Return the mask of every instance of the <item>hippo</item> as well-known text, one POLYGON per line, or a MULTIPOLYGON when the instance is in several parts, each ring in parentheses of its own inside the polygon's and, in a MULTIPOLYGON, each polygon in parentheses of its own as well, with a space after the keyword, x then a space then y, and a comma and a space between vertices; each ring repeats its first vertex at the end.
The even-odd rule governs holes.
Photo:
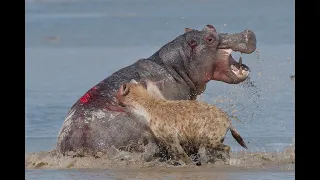
POLYGON ((148 58, 138 60, 134 63, 117 71, 87 91, 70 109, 58 135, 56 150, 60 154, 65 155, 69 152, 79 152, 87 154, 106 153, 110 147, 132 152, 144 152, 149 145, 154 143, 154 137, 146 124, 139 120, 139 117, 130 116, 119 104, 116 94, 121 85, 129 82, 133 79, 140 81, 146 79, 153 81, 164 81, 163 86, 160 90, 165 98, 171 100, 196 100, 197 96, 204 92, 206 85, 210 80, 221 81, 230 84, 237 84, 247 79, 250 71, 249 67, 242 63, 242 59, 238 62, 233 59, 230 52, 235 51, 243 53, 250 54, 256 50, 256 37, 253 31, 248 30, 238 33, 218 33, 213 25, 206 25, 202 30, 198 30, 189 28, 185 28, 185 32, 163 46, 156 52, 148 58))

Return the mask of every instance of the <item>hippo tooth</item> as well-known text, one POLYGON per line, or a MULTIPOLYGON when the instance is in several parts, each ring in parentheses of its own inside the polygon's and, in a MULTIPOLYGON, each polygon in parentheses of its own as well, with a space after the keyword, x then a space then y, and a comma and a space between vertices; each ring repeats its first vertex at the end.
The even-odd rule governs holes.
POLYGON ((240 66, 239 70, 239 74, 242 75, 242 58, 240 56, 239 61, 239 66, 240 66))
POLYGON ((229 56, 231 54, 233 50, 231 49, 225 49, 225 51, 229 56))

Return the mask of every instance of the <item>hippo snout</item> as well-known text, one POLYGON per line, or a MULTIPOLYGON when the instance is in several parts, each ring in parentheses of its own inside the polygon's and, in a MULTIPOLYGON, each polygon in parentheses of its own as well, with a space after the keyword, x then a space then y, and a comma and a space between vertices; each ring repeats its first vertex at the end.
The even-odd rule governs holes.
POLYGON ((254 32, 248 29, 246 29, 243 33, 243 35, 245 39, 246 45, 245 45, 243 50, 241 50, 246 52, 243 52, 249 54, 255 51, 256 49, 256 37, 254 32))
POLYGON ((234 51, 240 51, 238 52, 249 54, 255 51, 256 49, 256 37, 254 32, 248 29, 246 29, 246 30, 240 33, 220 33, 219 36, 219 43, 218 48, 221 49, 231 49, 234 51))

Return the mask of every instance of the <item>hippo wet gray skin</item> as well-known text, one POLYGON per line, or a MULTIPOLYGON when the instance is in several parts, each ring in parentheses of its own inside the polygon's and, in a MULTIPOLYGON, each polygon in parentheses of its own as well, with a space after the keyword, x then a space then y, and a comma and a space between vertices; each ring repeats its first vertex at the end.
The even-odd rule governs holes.
POLYGON ((159 81, 164 80, 164 86, 161 91, 165 98, 173 100, 194 99, 205 90, 205 84, 211 80, 222 81, 229 84, 236 84, 245 80, 249 74, 249 68, 241 62, 239 63, 234 60, 231 55, 232 50, 248 54, 254 52, 256 48, 256 38, 254 33, 249 30, 239 33, 232 34, 224 33, 218 34, 212 25, 206 25, 202 31, 186 28, 184 33, 162 47, 149 58, 137 60, 134 64, 121 69, 99 83, 88 91, 71 107, 58 136, 57 149, 59 153, 65 154, 69 151, 79 152, 87 154, 94 154, 98 152, 105 152, 111 146, 129 151, 143 152, 147 144, 154 144, 154 139, 146 125, 139 120, 139 117, 132 117, 125 112, 115 97, 117 91, 122 84, 128 82, 132 79, 139 81, 146 79, 154 81, 159 81))

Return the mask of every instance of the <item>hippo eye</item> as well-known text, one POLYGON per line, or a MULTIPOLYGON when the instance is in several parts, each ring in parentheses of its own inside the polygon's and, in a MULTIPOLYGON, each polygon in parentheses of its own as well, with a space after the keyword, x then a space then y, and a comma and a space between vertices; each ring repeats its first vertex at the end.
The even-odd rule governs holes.
POLYGON ((214 36, 208 36, 207 35, 206 40, 208 43, 213 43, 215 39, 214 36))
POLYGON ((207 41, 210 42, 211 42, 215 39, 212 37, 207 37, 207 41))

